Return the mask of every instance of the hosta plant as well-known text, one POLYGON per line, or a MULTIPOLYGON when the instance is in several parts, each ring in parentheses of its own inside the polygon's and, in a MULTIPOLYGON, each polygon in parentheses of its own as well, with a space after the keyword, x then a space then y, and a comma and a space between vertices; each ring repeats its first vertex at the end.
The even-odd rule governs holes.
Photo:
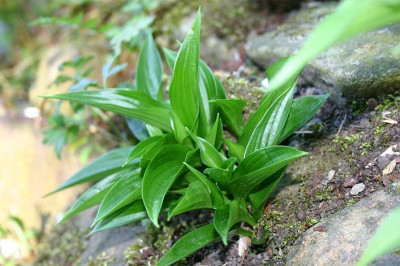
MULTIPOLYGON (((198 228, 179 239, 157 264, 164 265, 173 263, 214 241, 222 240, 225 245, 229 236, 240 234, 251 236, 252 232, 241 229, 241 223, 253 227, 262 215, 267 199, 282 177, 289 164, 306 153, 291 147, 278 145, 305 124, 318 110, 329 95, 311 96, 293 99, 297 79, 292 79, 263 98, 259 107, 244 125, 242 114, 245 101, 226 98, 223 87, 207 65, 199 59, 199 42, 201 18, 199 12, 192 27, 177 53, 167 49, 162 50, 166 61, 172 70, 172 79, 168 90, 169 100, 165 99, 161 78, 162 74, 162 63, 160 54, 150 35, 142 48, 137 68, 136 89, 113 89, 91 90, 48 96, 52 98, 76 102, 104 109, 141 122, 145 125, 149 136, 134 147, 124 147, 113 150, 98 158, 74 175, 58 188, 54 192, 86 182, 98 181, 81 196, 64 216, 63 221, 87 208, 99 204, 98 213, 94 220, 92 233, 97 232, 148 218, 158 227, 161 214, 168 219, 176 215, 193 210, 204 209, 213 212, 213 223, 198 228)), ((269 78, 286 62, 286 57, 273 65, 265 72, 269 78)))

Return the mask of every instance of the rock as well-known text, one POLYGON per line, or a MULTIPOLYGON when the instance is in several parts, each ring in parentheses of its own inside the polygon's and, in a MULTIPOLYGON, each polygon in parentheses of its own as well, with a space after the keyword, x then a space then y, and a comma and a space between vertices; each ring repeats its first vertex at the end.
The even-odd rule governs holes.
POLYGON ((335 170, 330 170, 328 173, 327 180, 330 181, 334 178, 335 174, 335 170))
MULTIPOLYGON (((366 247, 369 240, 387 214, 400 205, 400 194, 393 189, 393 192, 389 193, 382 191, 375 192, 368 197, 362 199, 355 204, 343 210, 336 213, 324 221, 317 224, 318 227, 326 227, 326 232, 322 232, 316 231, 312 228, 308 229, 295 243, 289 252, 287 258, 286 265, 355 265, 357 261, 366 247), (374 206, 372 209, 367 206, 374 206)), ((400 265, 400 254, 393 253, 383 256, 376 261, 374 265, 400 265)))
POLYGON ((383 175, 387 175, 391 174, 396 166, 396 159, 394 159, 384 168, 383 173, 383 175))
MULTIPOLYGON (((84 265, 88 264, 91 260, 104 253, 107 257, 111 257, 114 259, 107 265, 113 266, 126 264, 125 256, 124 252, 137 238, 139 234, 145 232, 145 227, 141 226, 139 222, 135 224, 123 226, 108 230, 96 233, 88 237, 85 250, 81 256, 81 263, 84 265)), ((96 207, 93 207, 72 218, 73 223, 78 227, 82 229, 88 229, 96 214, 96 207)), ((140 255, 145 256, 152 252, 151 250, 140 250, 140 255)))
POLYGON ((395 157, 400 155, 399 148, 400 150, 400 144, 396 144, 398 145, 393 145, 387 149, 381 154, 379 155, 378 160, 378 167, 382 170, 394 159, 395 159, 397 158, 395 157))
POLYGON ((358 195, 361 192, 365 190, 365 184, 361 183, 357 183, 359 184, 354 185, 350 191, 350 194, 354 196, 354 195, 358 195))
MULTIPOLYGON (((342 94, 350 99, 371 98, 400 88, 400 59, 390 52, 400 41, 400 23, 388 27, 359 35, 343 43, 334 46, 310 62, 302 73, 302 77, 314 85, 328 91, 333 92, 334 99, 339 103, 343 102, 342 94)), ((281 26, 276 30, 255 38, 248 46, 247 52, 250 58, 257 64, 266 68, 273 62, 282 57, 296 53, 313 30, 323 17, 333 11, 337 4, 331 3, 324 3, 316 7, 307 8, 295 13, 281 26)))

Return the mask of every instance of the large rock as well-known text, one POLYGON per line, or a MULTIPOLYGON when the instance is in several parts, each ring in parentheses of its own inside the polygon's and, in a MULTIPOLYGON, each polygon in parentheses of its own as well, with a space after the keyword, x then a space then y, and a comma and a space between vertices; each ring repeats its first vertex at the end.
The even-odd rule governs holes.
MULTIPOLYGON (((330 91, 339 96, 343 94, 350 98, 368 98, 387 93, 400 88, 400 62, 399 57, 392 54, 391 49, 397 46, 400 42, 400 23, 385 28, 359 35, 352 39, 331 48, 309 63, 302 73, 304 79, 325 90, 330 91)), ((298 12, 292 14, 284 24, 276 30, 258 37, 250 43, 247 52, 251 59, 256 63, 265 68, 279 58, 296 53, 313 30, 323 17, 333 11, 336 5, 332 3, 325 3, 317 6, 305 8, 298 12)))
MULTIPOLYGON (((317 224, 305 232, 295 243, 288 255, 286 265, 355 265, 356 263, 367 246, 369 240, 372 236, 385 217, 400 204, 399 182, 397 185, 393 185, 392 192, 388 193, 383 191, 375 192, 368 197, 361 200, 352 206, 336 213, 326 220, 317 224)), ((374 262, 374 265, 400 265, 400 256, 397 252, 383 256, 374 262)), ((392 230, 398 230, 397 227, 392 230)))

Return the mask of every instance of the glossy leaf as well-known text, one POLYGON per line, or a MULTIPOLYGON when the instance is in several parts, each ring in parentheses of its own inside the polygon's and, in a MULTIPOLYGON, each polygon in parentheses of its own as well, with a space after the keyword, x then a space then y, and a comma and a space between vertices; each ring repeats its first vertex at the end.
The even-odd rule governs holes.
POLYGON ((137 221, 147 218, 147 214, 144 206, 142 201, 140 199, 129 205, 124 207, 110 215, 101 220, 90 233, 89 235, 105 230, 121 226, 137 221))
POLYGON ((217 114, 217 116, 215 120, 215 122, 209 133, 205 138, 205 140, 215 147, 216 149, 220 149, 220 148, 222 144, 223 132, 223 128, 221 119, 219 118, 219 114, 217 114))
POLYGON ((341 2, 335 11, 324 19, 317 27, 297 54, 291 58, 279 72, 274 76, 269 85, 268 90, 272 91, 281 88, 283 84, 297 76, 308 62, 320 53, 333 45, 343 41, 357 34, 382 27, 400 21, 400 5, 399 1, 393 0, 365 0, 361 1, 355 0, 346 0, 341 2))
POLYGON ((130 161, 136 158, 139 158, 145 154, 153 148, 162 138, 162 136, 156 136, 144 140, 138 143, 132 150, 128 156, 127 160, 126 160, 125 164, 129 163, 130 161))
POLYGON ((216 209, 214 217, 213 222, 215 229, 221 237, 224 244, 227 245, 228 233, 232 226, 239 222, 244 221, 248 223, 253 227, 256 223, 253 217, 249 214, 247 210, 240 205, 239 200, 236 199, 231 202, 220 207, 220 208, 216 209))
POLYGON ((89 208, 101 203, 102 200, 107 193, 118 179, 120 178, 118 174, 114 174, 100 181, 85 191, 74 203, 64 215, 62 219, 58 223, 62 223, 71 217, 89 208))
MULTIPOLYGON (((126 159, 132 148, 133 147, 126 147, 114 149, 99 157, 84 167, 71 177, 54 191, 46 195, 47 196, 54 193, 69 187, 71 187, 82 183, 99 180, 112 174, 123 170, 122 166, 126 159)), ((130 165, 134 165, 138 166, 137 160, 133 160, 126 165, 127 168, 130 165)))
POLYGON ((195 137, 195 141, 198 145, 200 149, 200 155, 203 162, 206 166, 217 168, 221 166, 222 164, 226 159, 226 157, 212 146, 210 143, 203 139, 199 137, 195 137))
POLYGON ((140 141, 144 140, 150 137, 146 127, 146 124, 138 120, 126 117, 125 119, 129 129, 135 137, 136 138, 140 141))
POLYGON ((200 249, 208 244, 220 239, 220 237, 212 224, 210 224, 199 228, 187 234, 177 241, 171 248, 160 260, 156 265, 161 266, 171 265, 172 264, 200 249))
POLYGON ((240 136, 243 128, 243 109, 247 103, 245 101, 236 99, 216 99, 209 102, 215 104, 218 106, 221 113, 221 116, 224 123, 236 136, 240 136))
POLYGON ((229 190, 237 197, 245 197, 258 185, 269 177, 274 173, 294 160, 307 154, 291 147, 281 146, 271 146, 271 147, 259 149, 243 159, 234 172, 233 171, 232 181, 229 185, 229 190))
POLYGON ((171 131, 170 122, 170 112, 168 106, 153 99, 151 97, 140 91, 136 91, 124 89, 104 89, 100 90, 84 91, 72 93, 44 96, 46 98, 52 98, 77 102, 110 111, 127 117, 134 118, 157 127, 166 131, 171 131))
POLYGON ((276 187, 286 172, 287 166, 284 166, 265 180, 265 181, 260 184, 258 190, 249 194, 249 199, 251 203, 252 211, 253 215, 258 219, 260 219, 265 206, 269 197, 276 187))
POLYGON ((232 157, 223 162, 219 168, 205 168, 204 173, 214 180, 221 186, 223 187, 227 185, 231 180, 232 175, 235 164, 237 160, 236 158, 232 157))
POLYGON ((272 103, 269 108, 260 121, 254 130, 252 134, 246 147, 245 153, 245 157, 258 150, 259 149, 277 144, 278 142, 291 108, 293 98, 294 88, 289 89, 272 103))
POLYGON ((177 143, 175 141, 172 133, 170 133, 165 135, 152 146, 151 149, 147 150, 142 156, 140 162, 140 166, 142 170, 143 175, 145 171, 146 170, 148 165, 162 148, 163 147, 169 144, 173 144, 177 143))
POLYGON ((168 216, 168 221, 172 217, 178 214, 188 211, 198 209, 209 209, 213 207, 213 204, 208 190, 204 184, 200 181, 197 181, 190 183, 188 188, 175 207, 168 216))
POLYGON ((285 125, 278 142, 279 143, 286 139, 288 137, 294 132, 299 129, 316 114, 322 105, 328 98, 331 94, 326 94, 324 95, 320 95, 303 97, 295 99, 293 101, 289 115, 285 125))
POLYGON ((383 255, 394 251, 400 247, 400 230, 398 230, 400 225, 400 208, 398 208, 389 214, 378 228, 375 234, 369 242, 368 247, 364 251, 357 265, 358 266, 366 266, 371 264, 374 260, 383 255))
MULTIPOLYGON (((258 108, 254 114, 252 114, 243 129, 243 131, 239 138, 239 143, 244 146, 248 145, 249 140, 255 129, 271 106, 273 102, 277 100, 283 94, 287 93, 287 90, 295 88, 297 83, 297 79, 290 79, 277 90, 270 92, 266 93, 261 102, 258 108)), ((266 74, 269 78, 273 76, 287 61, 291 57, 285 57, 275 62, 267 69, 266 74)))
POLYGON ((162 64, 161 57, 153 38, 151 34, 149 34, 146 40, 141 49, 137 68, 136 85, 138 90, 143 91, 154 99, 157 99, 159 95, 159 91, 161 87, 162 71, 162 64))
POLYGON ((183 163, 206 187, 210 195, 212 202, 213 209, 223 205, 224 203, 224 199, 219 188, 218 189, 217 185, 207 178, 207 177, 187 163, 183 163))
POLYGON ((142 178, 140 175, 140 169, 136 169, 135 171, 130 171, 130 173, 115 183, 105 196, 102 201, 93 224, 95 224, 100 220, 114 212, 119 209, 131 203, 136 200, 141 198, 141 192, 142 178))
POLYGON ((244 146, 238 143, 236 143, 228 139, 223 139, 224 142, 228 148, 228 153, 230 157, 233 157, 238 158, 239 161, 242 161, 244 156, 245 148, 244 146))
POLYGON ((191 31, 187 35, 178 53, 174 68, 172 79, 169 92, 171 108, 185 127, 191 128, 193 127, 199 108, 200 99, 198 79, 199 77, 199 40, 201 19, 199 13, 196 18, 191 31))
POLYGON ((158 216, 161 210, 165 195, 166 195, 169 189, 180 174, 184 167, 183 162, 185 161, 186 155, 190 149, 185 146, 176 144, 173 144, 162 147, 161 149, 150 163, 145 173, 143 178, 142 193, 143 201, 150 219, 158 228, 158 216))

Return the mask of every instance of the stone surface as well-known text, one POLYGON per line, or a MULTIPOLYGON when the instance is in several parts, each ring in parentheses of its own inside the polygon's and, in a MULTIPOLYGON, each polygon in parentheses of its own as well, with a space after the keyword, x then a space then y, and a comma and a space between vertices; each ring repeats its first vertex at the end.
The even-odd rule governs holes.
MULTIPOLYGON (((386 216, 400 204, 400 194, 397 186, 393 186, 390 192, 386 191, 379 191, 372 194, 368 197, 361 200, 356 204, 336 213, 324 221, 320 222, 305 232, 296 242, 290 251, 287 257, 286 265, 355 265, 373 234, 386 216), (326 233, 325 230, 314 230, 314 227, 319 228, 326 227, 326 233)), ((373 265, 400 265, 400 254, 393 253, 384 256, 375 261, 373 265)))
MULTIPOLYGON (((342 101, 341 95, 351 98, 368 98, 383 94, 400 88, 400 62, 399 57, 392 54, 391 49, 397 46, 400 42, 400 23, 385 28, 359 35, 352 39, 331 48, 310 62, 302 73, 302 77, 313 85, 332 92, 338 102, 342 101)), ((259 65, 265 68, 279 58, 296 53, 312 31, 325 15, 333 11, 336 4, 324 3, 295 13, 280 27, 275 31, 267 33, 253 40, 249 45, 247 51, 251 59, 259 65)))
MULTIPOLYGON (((86 245, 86 248, 81 257, 81 264, 86 265, 92 258, 93 260, 98 256, 104 253, 107 257, 111 257, 114 259, 106 265, 112 266, 125 265, 126 263, 124 252, 130 244, 132 244, 139 234, 145 232, 145 227, 141 226, 140 223, 136 223, 96 233, 88 237, 86 245)), ((78 227, 82 229, 88 229, 95 217, 97 211, 97 207, 93 207, 72 218, 73 223, 78 227)))
POLYGON ((359 184, 354 185, 350 191, 350 194, 353 195, 357 195, 361 192, 365 190, 365 184, 361 183, 357 183, 359 184))

